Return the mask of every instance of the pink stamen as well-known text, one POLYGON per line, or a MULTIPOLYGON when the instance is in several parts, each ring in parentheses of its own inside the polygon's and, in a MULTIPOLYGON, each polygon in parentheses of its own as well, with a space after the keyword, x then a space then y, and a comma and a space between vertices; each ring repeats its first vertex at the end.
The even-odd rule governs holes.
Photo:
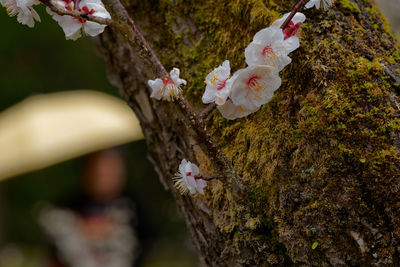
POLYGON ((269 45, 267 45, 262 51, 262 55, 265 56, 268 54, 273 54, 273 52, 274 52, 272 47, 269 45))
POLYGON ((296 35, 297 32, 302 23, 300 22, 299 22, 296 24, 294 24, 291 20, 287 27, 283 30, 284 36, 284 40, 285 40, 295 35, 296 35))
MULTIPOLYGON (((92 15, 95 11, 93 9, 89 10, 90 9, 86 6, 85 6, 81 8, 80 11, 88 15, 92 15)), ((87 21, 86 19, 82 18, 74 18, 78 21, 83 24, 84 23, 87 21)), ((65 8, 70 11, 72 11, 71 7, 68 6, 65 8), (69 9, 67 8, 69 7, 69 9)), ((71 0, 70 2, 72 2, 71 0)))
POLYGON ((162 81, 165 87, 166 86, 169 84, 174 84, 174 81, 168 76, 162 78, 162 81))
POLYGON ((221 80, 218 84, 217 90, 222 90, 226 85, 226 80, 222 81, 221 80))
POLYGON ((179 92, 177 89, 178 89, 175 83, 170 76, 166 76, 162 78, 163 85, 163 89, 162 90, 168 95, 168 99, 171 100, 172 96, 173 97, 180 93, 179 92))
POLYGON ((89 10, 87 6, 84 6, 82 9, 83 12, 89 15, 92 15, 95 11, 93 9, 89 10))
POLYGON ((255 86, 253 85, 258 83, 258 79, 260 79, 260 77, 255 75, 252 76, 248 79, 246 83, 248 87, 255 86))
POLYGON ((71 3, 73 3, 73 0, 62 0, 65 4, 65 9, 69 11, 72 11, 73 10, 73 6, 72 8, 71 3))
POLYGON ((259 91, 263 88, 263 84, 260 80, 260 77, 255 75, 253 75, 248 79, 246 83, 248 88, 252 90, 259 91))

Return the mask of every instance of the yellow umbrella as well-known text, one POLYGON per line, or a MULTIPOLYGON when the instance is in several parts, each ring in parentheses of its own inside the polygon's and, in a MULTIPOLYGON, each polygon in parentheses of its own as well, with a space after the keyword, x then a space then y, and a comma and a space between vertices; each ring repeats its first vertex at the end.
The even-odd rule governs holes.
POLYGON ((114 97, 94 91, 80 90, 31 97, 12 107, 0 114, 0 180, 38 169, 91 152, 140 139, 143 137, 139 123, 132 111, 123 101, 114 97))

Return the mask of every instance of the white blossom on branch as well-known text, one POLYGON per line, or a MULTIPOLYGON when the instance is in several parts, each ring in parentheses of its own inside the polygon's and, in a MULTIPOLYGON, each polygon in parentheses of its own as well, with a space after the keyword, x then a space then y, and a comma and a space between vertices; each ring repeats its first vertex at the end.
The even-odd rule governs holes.
POLYGON ((206 187, 207 183, 206 181, 202 179, 199 175, 199 169, 196 164, 190 162, 183 158, 179 166, 179 171, 173 179, 175 183, 176 188, 180 191, 181 194, 188 194, 186 193, 195 194, 197 193, 204 194, 204 187, 206 187))
POLYGON ((245 50, 245 54, 246 62, 249 66, 260 65, 267 65, 272 66, 276 68, 280 71, 287 65, 291 62, 291 58, 287 55, 299 47, 299 42, 284 42, 284 34, 281 28, 275 27, 269 27, 264 29, 263 29, 256 33, 253 40, 245 50))
POLYGON ((149 80, 147 84, 151 87, 152 91, 151 97, 159 100, 164 99, 162 100, 172 101, 174 98, 179 97, 182 93, 180 87, 181 84, 185 85, 187 84, 185 80, 179 78, 180 72, 179 68, 173 68, 170 73, 170 75, 162 78, 162 79, 158 78, 154 80, 149 80))
POLYGON ((205 80, 206 84, 207 84, 206 89, 203 95, 202 100, 205 104, 214 102, 218 105, 223 105, 228 97, 233 79, 229 79, 231 73, 230 64, 229 60, 225 60, 222 65, 215 69, 210 73, 207 76, 205 80))
MULTIPOLYGON (((83 18, 78 18, 66 15, 60 15, 54 12, 50 8, 46 8, 47 12, 52 15, 53 19, 57 21, 64 31, 67 39, 75 40, 81 37, 82 32, 93 37, 103 32, 106 25, 90 21, 83 18)), ((107 19, 112 18, 100 0, 81 0, 76 8, 73 0, 54 0, 50 2, 58 8, 68 10, 68 11, 77 10, 85 14, 92 15, 97 17, 107 19)))
POLYGON ((17 15, 17 19, 19 23, 26 25, 31 28, 34 27, 35 21, 35 20, 40 22, 40 18, 37 12, 33 9, 33 5, 36 5, 40 3, 36 0, 0 0, 1 5, 7 9, 7 12, 10 17, 17 15))
POLYGON ((246 110, 251 110, 266 103, 273 97, 274 93, 281 85, 281 79, 276 68, 264 65, 256 65, 254 66, 250 66, 244 69, 238 70, 234 75, 236 77, 232 85, 230 97, 232 100, 234 105, 243 107, 246 110))

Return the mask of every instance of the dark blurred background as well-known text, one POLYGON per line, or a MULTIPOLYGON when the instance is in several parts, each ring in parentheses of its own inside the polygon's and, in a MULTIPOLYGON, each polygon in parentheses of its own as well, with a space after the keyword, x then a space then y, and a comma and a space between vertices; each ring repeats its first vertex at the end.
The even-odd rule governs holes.
MULTIPOLYGON (((114 96, 118 95, 107 81, 103 62, 96 54, 92 40, 88 38, 82 38, 77 41, 66 41, 63 32, 55 22, 44 12, 44 8, 37 8, 43 20, 32 29, 17 23, 16 19, 7 17, 4 8, 0 8, 0 22, 2 34, 0 45, 0 112, 28 97, 34 95, 59 91, 85 89, 101 91, 114 96)), ((82 180, 85 162, 85 157, 80 157, 42 170, 29 173, 0 183, 0 267, 31 267, 44 266, 51 253, 49 241, 45 236, 37 221, 39 210, 46 202, 58 206, 71 201, 82 194, 82 180)), ((143 140, 117 147, 123 155, 127 166, 127 184, 123 191, 123 196, 129 198, 133 203, 137 220, 136 230, 141 249, 140 256, 136 262, 136 266, 198 266, 197 257, 194 251, 183 220, 169 192, 164 190, 146 156, 146 145, 143 140)), ((378 0, 398 34, 400 31, 400 0, 378 0)))

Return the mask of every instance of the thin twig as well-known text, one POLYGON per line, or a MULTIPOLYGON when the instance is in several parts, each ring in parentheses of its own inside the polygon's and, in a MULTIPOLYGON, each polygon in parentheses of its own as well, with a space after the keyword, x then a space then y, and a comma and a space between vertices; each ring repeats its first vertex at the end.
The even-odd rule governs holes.
POLYGON ((74 10, 70 11, 64 9, 60 9, 52 4, 50 0, 40 0, 40 2, 47 6, 54 12, 60 15, 68 15, 77 18, 83 19, 101 24, 105 25, 109 25, 113 24, 111 19, 103 18, 96 16, 91 15, 84 12, 79 12, 78 10, 74 10))
POLYGON ((300 9, 304 3, 305 0, 300 0, 295 6, 293 10, 291 12, 287 18, 281 26, 280 28, 283 30, 288 26, 292 19, 295 15, 300 9))
POLYGON ((218 177, 220 176, 213 174, 215 175, 205 176, 198 176, 194 178, 202 179, 206 181, 210 181, 216 179, 220 178, 218 177))
POLYGON ((127 19, 127 21, 128 25, 132 28, 140 42, 140 43, 145 51, 149 54, 150 60, 157 68, 158 70, 158 74, 162 77, 168 76, 168 73, 163 65, 152 48, 151 47, 133 20, 129 15, 126 9, 124 7, 124 12, 127 19))
POLYGON ((217 106, 217 104, 213 103, 208 105, 207 106, 207 107, 202 110, 199 116, 200 118, 204 120, 212 111, 214 111, 217 106))
POLYGON ((114 25, 118 30, 130 44, 130 45, 134 47, 139 48, 140 56, 144 59, 149 62, 154 71, 159 77, 163 77, 168 76, 168 73, 155 53, 148 43, 139 29, 136 24, 130 16, 125 8, 119 0, 103 0, 104 3, 112 15, 114 21, 114 25))
POLYGON ((177 100, 182 109, 185 114, 189 119, 201 142, 203 144, 207 147, 208 154, 212 163, 218 167, 220 174, 227 176, 233 179, 233 184, 239 188, 242 186, 240 179, 236 174, 232 166, 228 160, 220 147, 213 137, 208 131, 203 121, 193 110, 191 106, 183 96, 177 99, 177 100))

